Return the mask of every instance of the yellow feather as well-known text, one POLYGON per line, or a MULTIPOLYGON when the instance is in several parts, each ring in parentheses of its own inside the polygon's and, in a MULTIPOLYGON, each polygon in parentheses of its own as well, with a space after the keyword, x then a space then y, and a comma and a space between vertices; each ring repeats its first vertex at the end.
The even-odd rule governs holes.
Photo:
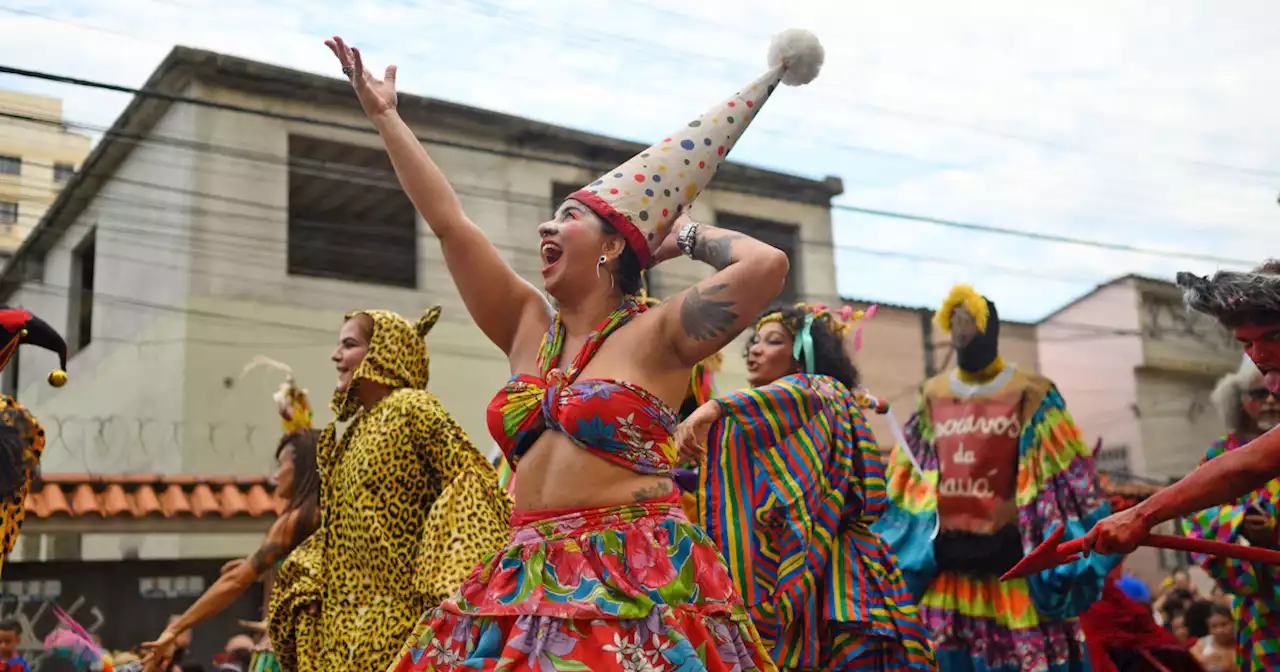
POLYGON ((966 284, 958 284, 952 288, 936 314, 934 319, 944 333, 951 333, 951 317, 954 310, 960 306, 964 306, 974 318, 979 331, 985 333, 989 317, 989 311, 986 300, 971 286, 966 284))

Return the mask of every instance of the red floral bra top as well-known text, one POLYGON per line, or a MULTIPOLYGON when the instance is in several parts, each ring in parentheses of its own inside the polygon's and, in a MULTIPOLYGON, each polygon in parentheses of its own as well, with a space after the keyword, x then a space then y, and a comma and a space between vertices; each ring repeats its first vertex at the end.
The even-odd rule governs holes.
POLYGON ((487 425, 514 470, 521 457, 544 430, 560 431, 583 449, 641 474, 670 475, 676 460, 674 433, 678 419, 677 414, 659 399, 641 388, 619 380, 595 378, 578 380, 577 376, 590 361, 608 336, 647 307, 629 299, 596 328, 566 371, 557 368, 563 346, 564 330, 558 313, 539 350, 538 363, 541 377, 525 374, 514 375, 487 406, 487 425))

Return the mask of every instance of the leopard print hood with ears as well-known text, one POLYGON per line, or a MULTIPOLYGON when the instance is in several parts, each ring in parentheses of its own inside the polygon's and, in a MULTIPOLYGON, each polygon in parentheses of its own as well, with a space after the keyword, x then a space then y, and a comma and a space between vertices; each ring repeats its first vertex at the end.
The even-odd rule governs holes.
POLYGON ((343 319, 348 320, 358 315, 367 315, 373 322, 370 346, 364 359, 352 376, 352 384, 344 391, 336 391, 330 405, 338 421, 347 421, 361 408, 354 392, 360 381, 369 381, 395 388, 425 389, 429 381, 429 353, 425 341, 426 336, 438 321, 441 307, 437 306, 430 309, 415 323, 393 312, 382 310, 363 310, 350 313, 343 319))

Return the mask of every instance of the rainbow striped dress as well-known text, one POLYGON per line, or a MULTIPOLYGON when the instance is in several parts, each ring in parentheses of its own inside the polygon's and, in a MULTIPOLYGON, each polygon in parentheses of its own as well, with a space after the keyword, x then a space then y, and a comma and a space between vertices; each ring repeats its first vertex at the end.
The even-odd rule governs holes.
POLYGON ((869 528, 887 505, 883 460, 870 429, 851 392, 831 377, 794 374, 764 386, 716 398, 725 413, 710 432, 706 462, 700 471, 695 492, 697 516, 726 559, 730 573, 779 669, 866 670, 936 670, 930 640, 888 546, 869 528))
POLYGON ((890 455, 888 489, 891 506, 872 528, 891 544, 932 637, 941 672, 1082 672, 1092 669, 1078 618, 1101 594, 1105 577, 1123 557, 1097 555, 1023 579, 1001 583, 1001 574, 1063 524, 1066 539, 1081 536, 1111 510, 1100 489, 1092 457, 1055 386, 1043 377, 1008 364, 987 383, 968 384, 955 371, 926 381, 918 409, 904 427, 907 446, 896 446, 890 455))
MULTIPOLYGON (((1193 558, 1215 579, 1224 592, 1230 596, 1237 626, 1237 663, 1241 672, 1254 672, 1280 669, 1280 592, 1280 569, 1234 559, 1193 554, 1193 558)), ((1280 479, 1275 479, 1248 496, 1232 504, 1207 509, 1184 520, 1186 536, 1235 543, 1241 541, 1240 528, 1249 507, 1256 507, 1274 520, 1280 517, 1280 479)), ((1205 462, 1242 445, 1239 437, 1230 432, 1213 444, 1205 454, 1205 462)))

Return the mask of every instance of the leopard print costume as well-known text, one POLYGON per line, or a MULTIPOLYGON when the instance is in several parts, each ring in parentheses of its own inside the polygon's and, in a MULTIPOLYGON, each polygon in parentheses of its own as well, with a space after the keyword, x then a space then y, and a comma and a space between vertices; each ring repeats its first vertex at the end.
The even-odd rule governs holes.
POLYGON ((436 307, 415 324, 388 311, 360 311, 374 322, 369 352, 355 373, 349 391, 335 394, 333 405, 337 418, 321 434, 318 459, 322 482, 322 587, 319 665, 298 664, 300 669, 378 671, 396 663, 396 655, 423 613, 450 595, 486 555, 502 547, 508 539, 512 501, 498 483, 496 472, 434 396, 425 391, 429 376, 425 336, 439 317, 436 307), (380 382, 394 390, 370 409, 361 409, 353 391, 362 381, 380 382), (340 441, 335 439, 337 421, 352 420, 340 441))
POLYGON ((46 443, 45 430, 25 407, 8 395, 0 395, 0 524, 3 530, 3 553, 0 557, 0 570, 4 559, 14 550, 25 516, 25 500, 34 479, 46 443))
POLYGON ((322 576, 323 531, 317 531, 311 535, 287 556, 280 566, 272 589, 268 609, 268 625, 269 637, 278 667, 283 672, 323 672, 317 665, 320 661, 319 616, 323 591, 322 576))

